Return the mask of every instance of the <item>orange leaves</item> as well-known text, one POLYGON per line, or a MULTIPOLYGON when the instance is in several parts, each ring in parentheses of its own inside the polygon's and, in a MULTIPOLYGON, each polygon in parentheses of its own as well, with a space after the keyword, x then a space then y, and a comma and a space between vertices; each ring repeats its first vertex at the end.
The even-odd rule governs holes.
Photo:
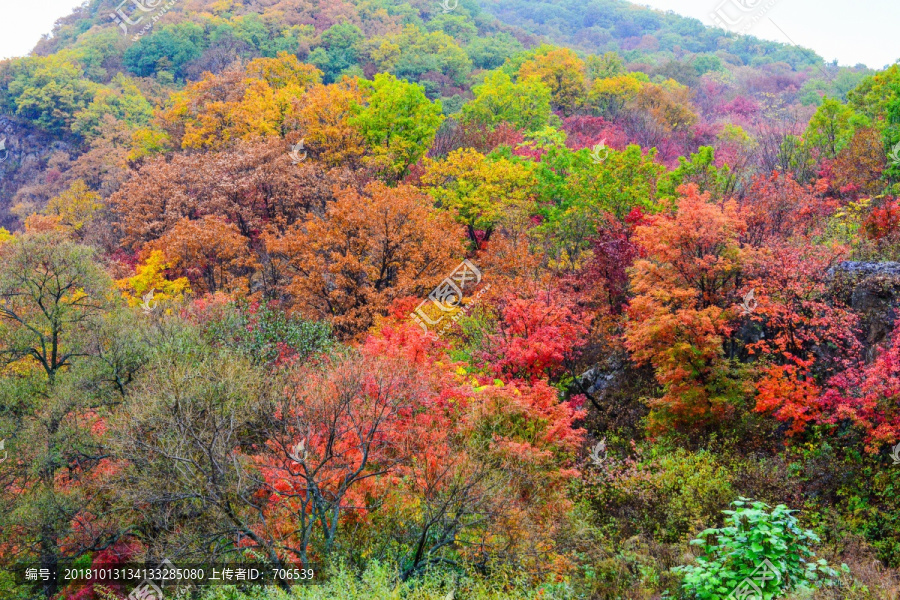
POLYGON ((758 394, 755 411, 760 412, 772 411, 776 419, 790 422, 789 435, 801 433, 810 422, 814 422, 821 417, 821 409, 819 401, 821 390, 806 370, 793 365, 771 366, 766 372, 762 380, 757 385, 758 394))
POLYGON ((221 291, 242 295, 250 294, 249 277, 258 265, 249 251, 247 238, 243 237, 236 226, 218 217, 208 215, 198 220, 182 219, 162 237, 146 246, 146 250, 157 250, 162 252, 178 272, 187 276, 196 290, 211 293, 221 291))
POLYGON ((634 241, 644 249, 646 258, 635 262, 634 292, 638 294, 659 294, 660 299, 701 309, 713 305, 721 304, 723 297, 733 286, 733 280, 739 269, 739 237, 746 229, 746 224, 736 205, 730 202, 720 206, 710 203, 708 194, 700 195, 695 184, 680 188, 681 197, 675 216, 660 215, 647 218, 650 224, 636 227, 634 241))
POLYGON ((738 241, 747 226, 733 202, 720 206, 712 204, 692 185, 680 188, 682 195, 675 215, 660 215, 648 218, 649 224, 636 227, 634 241, 642 248, 643 257, 635 262, 631 275, 631 285, 635 296, 629 308, 630 319, 626 328, 626 346, 638 362, 653 364, 658 382, 666 389, 658 407, 673 418, 703 419, 713 412, 719 413, 740 395, 741 389, 727 376, 730 368, 723 346, 731 331, 729 320, 730 299, 735 291, 741 265, 741 253, 738 241))
POLYGON ((410 186, 390 188, 380 183, 371 183, 363 194, 348 189, 338 192, 336 201, 329 205, 324 216, 314 216, 306 223, 296 225, 281 237, 268 236, 265 243, 270 252, 286 262, 292 278, 286 289, 295 297, 296 306, 312 317, 328 319, 334 324, 336 333, 345 338, 359 336, 374 324, 375 315, 384 314, 393 299, 409 296, 424 297, 449 273, 463 256, 462 232, 449 215, 432 208, 428 199, 410 186))

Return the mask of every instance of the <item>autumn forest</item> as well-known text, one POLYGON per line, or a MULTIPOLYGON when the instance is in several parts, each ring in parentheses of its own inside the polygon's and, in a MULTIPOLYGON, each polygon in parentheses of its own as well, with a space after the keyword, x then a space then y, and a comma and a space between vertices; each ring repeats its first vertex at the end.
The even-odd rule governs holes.
POLYGON ((560 599, 707 600, 724 598, 898 600, 900 582, 900 64, 880 70, 826 62, 811 50, 752 37, 618 0, 87 0, 23 57, 0 61, 0 598, 14 600, 560 599), (262 569, 266 577, 210 579, 212 570, 262 569))

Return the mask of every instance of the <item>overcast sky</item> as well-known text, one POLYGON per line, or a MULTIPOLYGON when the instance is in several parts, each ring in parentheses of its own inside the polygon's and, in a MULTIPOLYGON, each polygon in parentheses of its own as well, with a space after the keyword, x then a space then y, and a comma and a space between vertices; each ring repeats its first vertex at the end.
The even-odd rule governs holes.
POLYGON ((640 0, 640 4, 696 18, 712 26, 714 13, 724 14, 736 22, 741 7, 755 7, 755 11, 748 11, 752 15, 763 13, 749 32, 758 37, 812 48, 827 61, 837 59, 840 64, 852 66, 861 63, 873 68, 882 68, 900 60, 900 3, 896 0, 640 0))
POLYGON ((56 20, 71 13, 74 8, 82 4, 84 0, 0 0, 0 59, 27 55, 41 38, 43 34, 50 33, 56 20))
MULTIPOLYGON (((745 11, 756 24, 748 32, 762 38, 811 47, 828 61, 836 59, 843 65, 865 64, 873 68, 881 68, 900 60, 900 2, 896 0, 640 0, 641 4, 697 18, 706 24, 712 24, 715 13, 737 20, 736 16, 748 17, 740 11, 753 6, 753 11, 745 11), (761 15, 759 10, 771 7, 761 15)), ((43 35, 50 32, 56 19, 69 14, 83 0, 0 0, 0 58, 26 55, 43 35)))

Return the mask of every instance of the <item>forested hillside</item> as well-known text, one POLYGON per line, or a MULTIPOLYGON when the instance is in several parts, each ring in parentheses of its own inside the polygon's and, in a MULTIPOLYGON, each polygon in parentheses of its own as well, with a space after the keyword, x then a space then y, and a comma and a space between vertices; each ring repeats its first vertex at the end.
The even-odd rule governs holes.
POLYGON ((308 0, 93 0, 63 19, 30 56, 0 62, 0 457, 0 598, 134 599, 147 581, 123 581, 100 569, 167 564, 182 568, 251 563, 276 573, 265 582, 197 586, 157 581, 166 597, 223 600, 307 598, 677 598, 693 600, 735 597, 896 599, 900 587, 900 183, 900 65, 881 71, 827 64, 809 50, 758 40, 623 2, 308 0), (83 568, 77 581, 40 576, 83 568))

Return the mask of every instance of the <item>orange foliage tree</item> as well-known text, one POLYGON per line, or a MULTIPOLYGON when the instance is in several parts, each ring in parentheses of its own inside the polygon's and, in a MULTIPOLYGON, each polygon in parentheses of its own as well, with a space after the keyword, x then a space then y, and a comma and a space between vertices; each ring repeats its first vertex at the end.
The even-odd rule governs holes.
POLYGON ((195 291, 214 293, 218 291, 246 295, 251 292, 251 276, 259 266, 248 247, 248 239, 241 235, 237 227, 216 216, 206 215, 198 220, 183 219, 160 238, 146 246, 145 250, 162 252, 178 274, 186 276, 195 291))
POLYGON ((383 314, 393 299, 410 296, 425 297, 444 278, 450 275, 456 265, 464 256, 462 231, 450 215, 432 208, 430 199, 410 186, 389 187, 380 183, 371 183, 363 194, 351 189, 341 190, 323 214, 291 228, 282 236, 266 235, 266 247, 271 256, 284 263, 291 280, 284 290, 294 298, 295 306, 311 317, 331 320, 337 334, 345 338, 357 336, 373 325, 376 314, 383 314))
POLYGON ((665 393, 653 402, 656 418, 676 424, 702 422, 712 417, 724 415, 742 397, 742 386, 735 376, 736 364, 724 349, 732 334, 733 299, 738 285, 742 258, 739 240, 746 230, 745 221, 734 202, 717 205, 708 202, 708 195, 700 195, 694 184, 679 189, 681 196, 675 215, 660 214, 646 218, 647 224, 636 228, 633 241, 642 249, 642 257, 635 262, 631 275, 631 284, 634 297, 629 308, 629 320, 626 327, 626 346, 639 364, 651 364, 665 393))
POLYGON ((149 161, 109 199, 125 236, 124 244, 136 248, 163 235, 184 218, 196 219, 205 215, 215 215, 235 224, 242 235, 253 239, 265 229, 281 231, 303 218, 312 210, 322 210, 325 204, 333 198, 333 186, 352 184, 353 177, 346 171, 326 170, 313 159, 297 165, 292 165, 288 146, 280 140, 239 143, 233 148, 213 153, 175 154, 170 160, 158 159, 149 161))

